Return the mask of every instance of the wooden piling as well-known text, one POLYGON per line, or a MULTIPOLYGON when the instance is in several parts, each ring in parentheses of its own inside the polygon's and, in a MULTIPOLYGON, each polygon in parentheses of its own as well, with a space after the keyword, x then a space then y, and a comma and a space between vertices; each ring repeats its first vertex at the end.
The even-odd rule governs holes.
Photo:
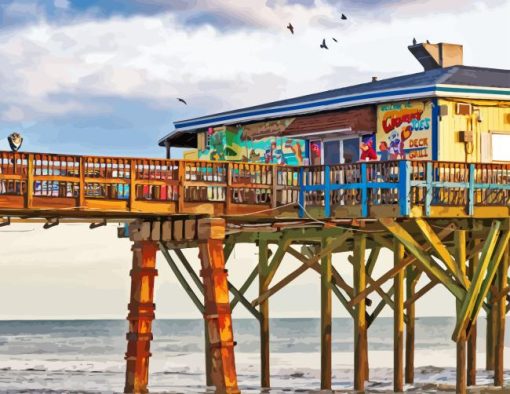
MULTIPOLYGON (((366 307, 365 298, 355 305, 354 322, 354 389, 358 391, 364 391, 366 375, 367 353, 367 342, 366 307)), ((365 257, 366 245, 366 234, 354 234, 353 278, 353 292, 355 296, 365 289, 366 285, 365 257)))
MULTIPOLYGON (((407 306, 406 310, 407 316, 407 321, 405 326, 406 330, 406 334, 405 338, 406 342, 405 349, 405 383, 410 384, 414 384, 414 357, 415 335, 415 302, 410 302, 407 306)), ((415 293, 417 280, 415 279, 414 268, 411 266, 407 267, 406 276, 406 300, 412 299, 415 293)))
MULTIPOLYGON (((477 346, 477 322, 473 321, 469 336, 467 339, 467 385, 472 386, 476 385, 476 376, 477 354, 476 350, 477 346)), ((476 267, 478 265, 479 257, 479 253, 474 253, 471 257, 469 262, 468 271, 468 277, 471 281, 473 279, 476 267)), ((480 242, 480 239, 473 239, 471 243, 471 249, 476 250, 480 242)))
POLYGON ((497 325, 494 319, 497 319, 497 314, 493 312, 496 309, 492 302, 492 295, 493 293, 491 289, 487 297, 487 303, 489 307, 486 318, 486 371, 493 371, 495 362, 495 346, 494 342, 496 335, 495 331, 497 325))
MULTIPOLYGON (((261 388, 270 388, 270 342, 269 319, 269 297, 259 304, 260 318, 260 350, 261 372, 261 388)), ((259 249, 259 259, 258 263, 259 281, 259 295, 264 293, 267 291, 268 287, 266 280, 268 269, 268 245, 266 240, 260 240, 258 245, 259 249)))
POLYGON ((204 317, 207 323, 212 364, 211 379, 218 393, 227 394, 240 393, 238 388, 234 354, 234 344, 231 313, 229 301, 229 293, 223 247, 223 243, 225 236, 225 220, 217 218, 213 219, 199 219, 198 224, 198 246, 202 269, 200 273, 203 279, 205 294, 205 310, 204 317))
POLYGON ((205 349, 204 353, 205 359, 205 365, 206 385, 209 387, 214 385, 211 374, 212 370, 212 362, 209 339, 207 322, 208 321, 204 320, 204 345, 205 349))
MULTIPOLYGON (((463 394, 467 392, 466 369, 466 337, 464 331, 457 340, 456 347, 456 393, 463 394)), ((455 251, 455 262, 461 277, 465 276, 466 270, 466 230, 459 230, 454 233, 455 251)), ((457 300, 456 306, 457 314, 460 312, 462 306, 461 302, 457 300)))
POLYGON ((154 314, 155 306, 153 302, 154 278, 157 274, 155 267, 156 259, 157 243, 150 241, 140 241, 134 243, 132 248, 133 254, 131 277, 131 288, 128 319, 129 323, 129 331, 127 335, 128 342, 126 356, 126 371, 124 393, 147 393, 150 350, 150 342, 152 338, 152 322, 155 316, 154 314))
MULTIPOLYGON (((331 335, 332 327, 332 292, 331 288, 332 276, 332 254, 328 254, 321 259, 321 390, 331 390, 332 370, 332 339, 331 335)), ((326 240, 322 240, 322 247, 326 247, 326 240)))
MULTIPOLYGON (((494 386, 503 386, 504 382, 504 343, 505 333, 506 303, 506 295, 502 295, 497 303, 492 306, 496 309, 494 312, 497 316, 497 322, 495 344, 494 386)), ((510 244, 506 249, 499 266, 498 270, 497 283, 498 291, 501 292, 508 286, 508 273, 510 253, 510 244)))
MULTIPOLYGON (((403 349, 404 315, 403 304, 404 306, 404 270, 400 270, 398 274, 394 276, 394 392, 403 392, 403 349)), ((404 258, 404 248, 402 244, 396 240, 394 242, 394 266, 398 266, 404 258)))

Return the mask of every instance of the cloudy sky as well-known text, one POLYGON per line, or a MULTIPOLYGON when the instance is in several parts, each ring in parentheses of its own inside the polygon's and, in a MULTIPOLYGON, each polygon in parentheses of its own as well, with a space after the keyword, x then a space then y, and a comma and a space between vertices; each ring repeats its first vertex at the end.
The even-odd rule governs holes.
POLYGON ((464 44, 466 64, 508 69, 510 53, 497 42, 507 31, 510 1, 506 0, 243 0, 0 0, 0 138, 16 128, 26 134, 25 149, 80 153, 119 154, 144 156, 163 155, 162 149, 156 146, 157 139, 172 130, 173 121, 253 104, 368 81, 374 74, 380 78, 422 71, 421 67, 406 49, 413 39, 459 43, 464 44), (330 39, 330 51, 324 51, 318 47, 323 37, 330 39), (285 27, 291 21, 297 33, 293 37, 285 27), (190 103, 186 107, 175 98, 183 97, 190 103), (341 22, 340 13, 345 13, 349 19, 341 22), (330 37, 336 37, 339 42, 334 44, 330 37))
MULTIPOLYGON (((156 144, 157 139, 171 131, 173 121, 272 100, 369 81, 373 75, 382 78, 421 71, 421 66, 406 49, 414 37, 419 41, 463 43, 465 64, 509 69, 510 51, 503 49, 503 37, 508 34, 509 0, 298 0, 45 0, 0 0, 0 139, 16 129, 25 135, 25 150, 145 156, 160 156, 165 153, 156 144), (330 40, 330 51, 320 50, 319 45, 324 37, 330 40), (294 36, 285 27, 290 21, 296 27, 294 36), (177 97, 184 97, 190 105, 179 104, 177 97), (347 21, 340 21, 341 12, 349 16, 347 21)), ((1 253, 0 297, 13 301, 1 304, 0 318, 89 317, 125 317, 128 299, 130 254, 128 240, 116 240, 114 226, 91 231, 82 226, 70 225, 42 231, 39 225, 17 225, 0 229, 1 253)), ((292 286, 275 296, 271 306, 275 316, 317 316, 319 301, 318 277, 312 272, 304 275, 292 286), (289 297, 300 301, 289 305, 289 297)), ((159 317, 199 317, 161 260, 156 296, 159 317)), ((256 261, 255 250, 237 250, 231 268, 232 280, 238 284, 256 261)), ((452 313, 454 304, 442 302, 445 292, 438 289, 418 310, 419 314, 442 315, 452 313)), ((338 257, 337 264, 349 280, 345 258, 338 257)), ((290 260, 285 262, 281 276, 298 264, 290 260)), ((190 250, 189 255, 197 265, 196 252, 190 250)), ((346 315, 338 306, 334 312, 341 317, 346 315)))

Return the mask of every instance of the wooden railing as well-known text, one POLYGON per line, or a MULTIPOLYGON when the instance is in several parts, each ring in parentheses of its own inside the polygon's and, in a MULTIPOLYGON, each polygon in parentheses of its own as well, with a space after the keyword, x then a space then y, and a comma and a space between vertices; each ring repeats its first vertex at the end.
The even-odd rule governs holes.
MULTIPOLYGON (((321 206, 324 210, 324 217, 336 216, 333 212, 339 208, 346 208, 351 206, 359 208, 358 217, 376 217, 382 213, 375 208, 382 207, 394 207, 393 211, 385 211, 396 216, 405 217, 411 215, 411 210, 417 206, 424 212, 416 212, 412 215, 430 216, 434 207, 464 208, 466 216, 473 216, 476 207, 504 207, 502 214, 508 216, 510 205, 510 164, 442 162, 436 161, 402 161, 371 162, 328 166, 302 167, 300 171, 301 187, 299 202, 301 218, 306 215, 307 207, 321 206)), ((446 217, 449 211, 442 211, 446 217)))
POLYGON ((11 211, 60 211, 71 217, 76 212, 148 214, 170 214, 175 213, 194 214, 247 215, 265 212, 267 216, 275 216, 275 209, 302 217, 316 215, 323 217, 377 217, 383 215, 402 217, 417 215, 430 216, 436 208, 461 208, 466 216, 474 215, 477 207, 505 207, 510 207, 510 165, 428 161, 401 161, 367 162, 329 166, 308 166, 294 167, 267 164, 86 156, 34 153, 0 152, 0 214, 7 214, 11 211))

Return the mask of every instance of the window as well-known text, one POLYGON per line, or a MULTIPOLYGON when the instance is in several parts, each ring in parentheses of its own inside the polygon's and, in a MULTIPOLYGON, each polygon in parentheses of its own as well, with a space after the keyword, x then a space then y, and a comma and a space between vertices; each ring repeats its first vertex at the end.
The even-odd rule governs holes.
POLYGON ((503 133, 493 132, 491 136, 492 157, 492 161, 510 161, 510 133, 503 133))

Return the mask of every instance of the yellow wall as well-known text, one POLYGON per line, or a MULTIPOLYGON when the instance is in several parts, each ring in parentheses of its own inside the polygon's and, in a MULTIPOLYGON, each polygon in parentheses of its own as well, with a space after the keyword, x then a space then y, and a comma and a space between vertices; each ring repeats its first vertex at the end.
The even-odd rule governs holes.
POLYGON ((198 150, 196 149, 191 149, 183 152, 183 159, 188 160, 198 160, 198 150))
POLYGON ((481 100, 457 99, 441 99, 437 101, 439 105, 446 105, 448 108, 448 114, 440 119, 439 124, 438 159, 445 161, 453 161, 484 162, 489 161, 487 157, 491 155, 490 148, 490 132, 495 131, 510 133, 510 102, 481 100), (472 147, 467 144, 468 150, 473 153, 466 153, 466 143, 460 142, 459 131, 465 131, 468 130, 473 130, 473 140, 472 147), (473 110, 471 115, 456 115, 456 102, 471 103, 473 110), (480 112, 482 121, 478 123, 477 119, 480 112))

